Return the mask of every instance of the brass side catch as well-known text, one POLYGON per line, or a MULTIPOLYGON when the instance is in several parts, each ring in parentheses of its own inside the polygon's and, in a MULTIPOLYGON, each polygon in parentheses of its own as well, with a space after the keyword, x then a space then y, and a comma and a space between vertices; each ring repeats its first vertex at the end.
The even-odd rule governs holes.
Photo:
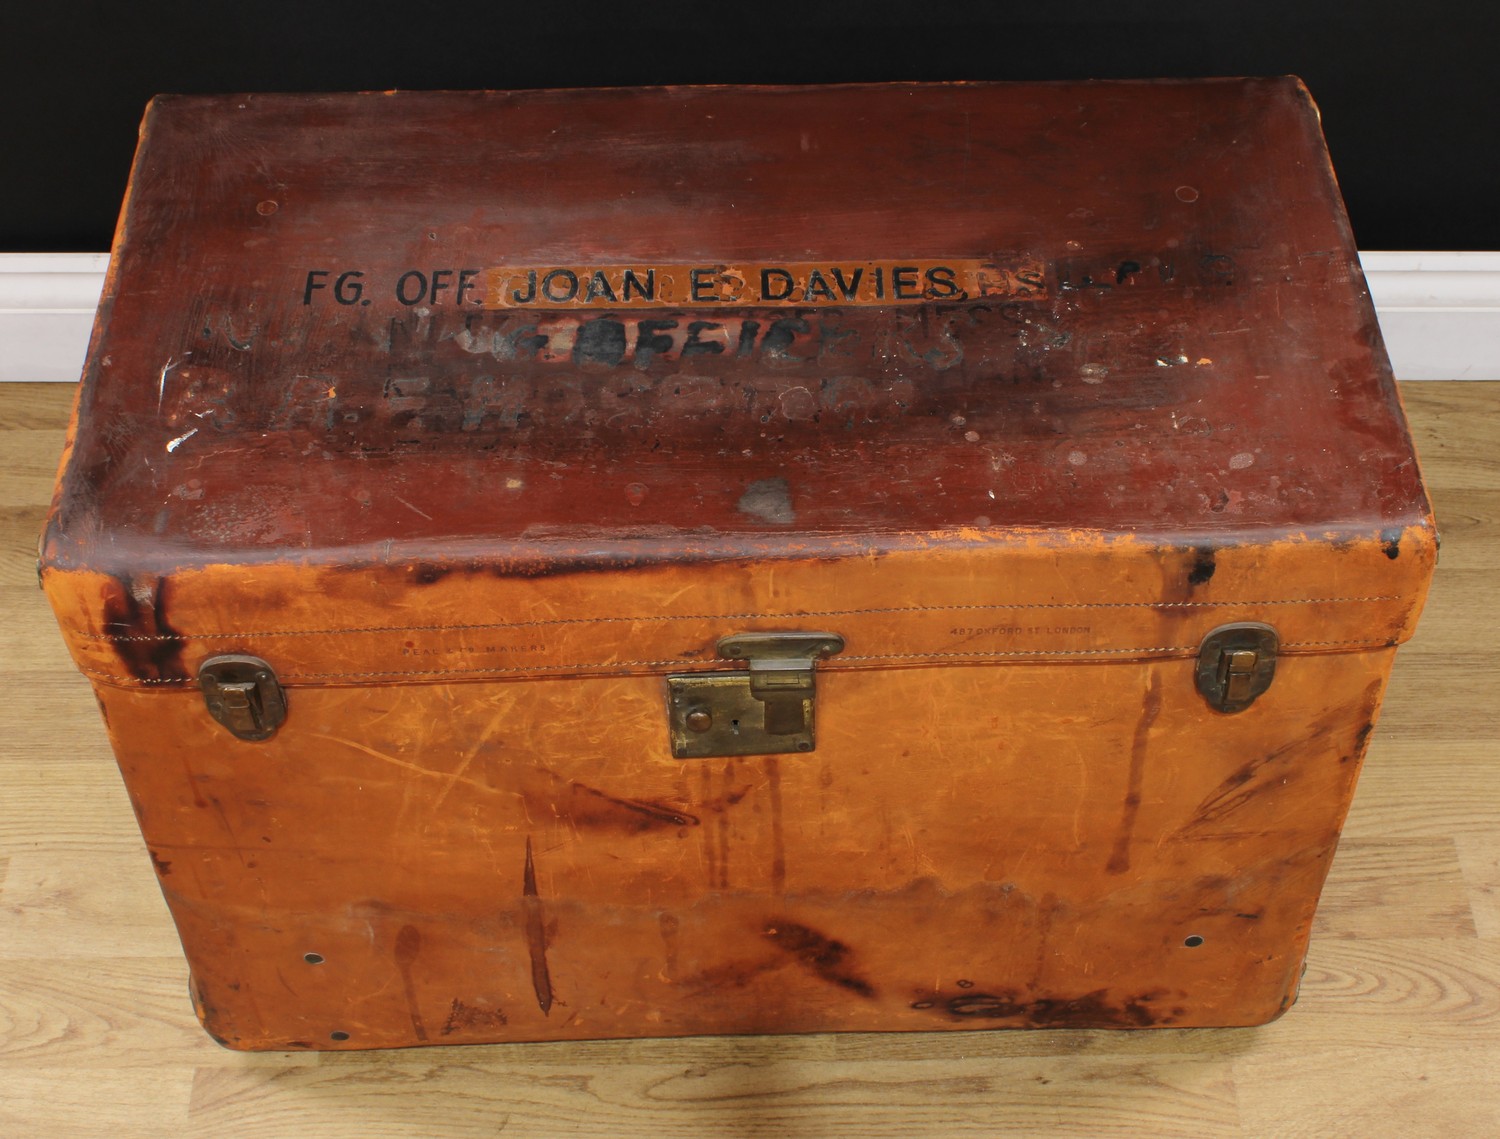
POLYGON ((205 661, 199 669, 198 680, 209 713, 238 738, 255 742, 272 737, 286 717, 286 704, 284 692, 271 666, 260 658, 243 655, 221 655, 205 661))
POLYGON ((1269 688, 1274 677, 1279 640, 1274 628, 1266 624, 1247 622, 1221 626, 1211 631, 1202 642, 1196 667, 1196 686, 1210 706, 1219 712, 1232 713, 1244 710, 1269 688))
POLYGON ((748 670, 668 676, 670 737, 675 758, 693 758, 802 752, 814 750, 815 663, 844 649, 844 638, 832 633, 775 632, 734 634, 721 639, 716 648, 721 659, 748 661, 748 670))

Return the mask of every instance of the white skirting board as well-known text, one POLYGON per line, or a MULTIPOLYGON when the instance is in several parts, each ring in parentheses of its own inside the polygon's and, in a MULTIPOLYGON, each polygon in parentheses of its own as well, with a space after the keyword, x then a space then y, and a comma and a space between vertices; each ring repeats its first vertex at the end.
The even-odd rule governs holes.
POLYGON ((89 341, 94 315, 109 258, 107 254, 11 254, 0 254, 0 381, 76 381, 79 377, 89 341))
MULTIPOLYGON (((1396 375, 1403 380, 1449 379, 1500 380, 1500 252, 1366 252, 1361 257, 1396 375)), ((106 254, 0 254, 0 381, 75 381, 79 376, 108 259, 106 254)))

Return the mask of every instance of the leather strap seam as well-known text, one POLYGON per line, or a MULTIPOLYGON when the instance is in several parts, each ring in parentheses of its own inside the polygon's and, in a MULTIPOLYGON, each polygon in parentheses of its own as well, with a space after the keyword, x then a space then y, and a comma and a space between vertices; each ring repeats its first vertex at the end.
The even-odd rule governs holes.
POLYGON ((536 621, 410 626, 381 626, 344 629, 280 630, 198 634, 126 635, 78 631, 74 634, 84 639, 114 643, 207 641, 269 637, 333 636, 354 634, 485 631, 615 623, 639 623, 666 621, 802 620, 815 618, 910 613, 989 612, 1037 610, 1180 609, 1209 608, 1239 608, 1346 603, 1377 603, 1399 601, 1398 596, 1378 596, 1236 601, 1094 603, 1024 603, 981 605, 927 606, 832 610, 782 614, 748 613, 726 614, 693 614, 549 619, 536 621))
MULTIPOLYGON (((676 658, 580 664, 554 664, 508 668, 307 673, 280 673, 280 679, 286 682, 343 679, 370 679, 387 677, 476 676, 497 676, 528 674, 558 674, 631 668, 677 666, 687 670, 694 662, 676 658)), ((1199 645, 1184 646, 1157 646, 1111 649, 1049 650, 1004 650, 979 652, 882 654, 857 656, 844 656, 819 666, 820 671, 837 671, 851 662, 877 662, 899 660, 986 660, 1010 658, 1070 658, 1169 653, 1192 654, 1198 651, 1199 645)), ((136 678, 87 667, 80 667, 85 674, 130 685, 197 684, 195 678, 136 678)), ((1349 640, 1288 642, 1281 646, 1282 652, 1305 648, 1348 647, 1382 648, 1392 646, 1386 641, 1349 640)))

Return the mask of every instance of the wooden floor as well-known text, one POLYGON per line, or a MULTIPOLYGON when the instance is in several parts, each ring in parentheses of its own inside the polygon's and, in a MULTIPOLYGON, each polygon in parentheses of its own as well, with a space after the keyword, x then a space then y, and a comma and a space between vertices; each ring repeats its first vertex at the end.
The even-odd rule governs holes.
POLYGON ((1257 1030, 1055 1031, 743 1038, 425 1049, 382 1053, 240 1055, 219 1048, 197 1027, 186 993, 186 971, 85 682, 71 668, 34 578, 34 556, 72 393, 66 385, 0 385, 0 584, 5 634, 0 679, 0 1137, 209 1137, 562 1136, 945 1136, 1042 1134, 1072 1136, 1500 1136, 1500 620, 1500 384, 1421 383, 1403 389, 1446 540, 1425 623, 1399 663, 1318 920, 1301 1000, 1281 1021, 1257 1030))

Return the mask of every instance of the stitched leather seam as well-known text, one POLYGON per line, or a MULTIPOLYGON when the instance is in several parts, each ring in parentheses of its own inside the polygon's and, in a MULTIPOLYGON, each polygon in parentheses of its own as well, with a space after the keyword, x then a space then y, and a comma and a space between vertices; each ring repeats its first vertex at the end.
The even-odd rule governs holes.
POLYGON ((203 634, 122 635, 79 631, 74 634, 84 639, 114 643, 207 641, 265 637, 331 636, 349 634, 483 631, 613 623, 639 623, 668 621, 801 620, 815 618, 888 614, 991 611, 1231 608, 1344 603, 1374 603, 1398 601, 1400 597, 1382 596, 1236 601, 1099 603, 1033 603, 900 607, 819 611, 782 614, 751 613, 666 615, 548 619, 539 621, 411 626, 367 627, 346 629, 281 630, 203 634))
MULTIPOLYGON (((676 666, 688 670, 695 662, 676 658, 661 660, 625 661, 582 664, 554 664, 507 668, 311 673, 282 673, 279 678, 286 682, 337 679, 370 679, 383 677, 492 676, 581 672, 630 668, 676 666)), ((1158 646, 1112 649, 1052 650, 1011 650, 982 652, 885 654, 843 657, 819 666, 820 670, 835 671, 851 662, 877 662, 899 660, 984 660, 1008 658, 1058 658, 1103 657, 1133 654, 1173 653, 1197 653, 1198 645, 1188 646, 1158 646)), ((80 670, 89 675, 133 685, 197 684, 194 678, 145 679, 121 676, 115 673, 85 667, 80 670)), ((1319 647, 1391 647, 1388 641, 1348 640, 1344 641, 1311 641, 1282 643, 1282 651, 1319 647)))

